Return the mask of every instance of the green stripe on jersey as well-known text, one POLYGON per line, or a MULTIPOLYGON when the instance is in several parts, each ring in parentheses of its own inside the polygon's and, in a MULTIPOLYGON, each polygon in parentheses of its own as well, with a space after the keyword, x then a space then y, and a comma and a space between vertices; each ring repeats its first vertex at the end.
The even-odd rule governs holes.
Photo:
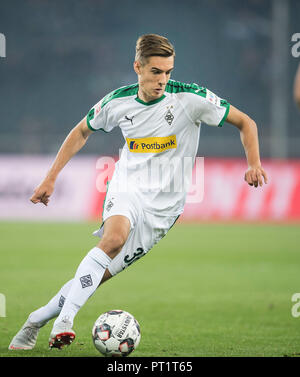
POLYGON ((129 96, 136 95, 138 91, 138 84, 136 83, 137 84, 127 85, 129 86, 124 86, 113 91, 104 97, 101 107, 103 108, 107 103, 114 99, 129 96))
POLYGON ((228 115, 230 107, 230 105, 226 100, 222 99, 221 98, 220 105, 226 108, 225 114, 224 115, 221 121, 218 126, 218 127, 222 127, 222 126, 226 119, 228 115))
MULTIPOLYGON (((184 83, 177 81, 173 80, 169 80, 166 86, 166 91, 170 93, 182 93, 180 92, 193 93, 199 95, 205 98, 206 98, 207 92, 207 91, 205 87, 201 87, 195 83, 191 84, 184 83)), ((221 121, 218 126, 221 128, 228 115, 230 106, 230 105, 226 100, 222 99, 220 101, 220 105, 226 108, 225 114, 224 115, 221 121)))
POLYGON ((170 93, 179 93, 183 92, 192 93, 199 95, 203 97, 206 97, 206 88, 200 86, 194 83, 192 84, 183 83, 178 81, 172 80, 170 79, 167 84, 165 90, 170 93))
MULTIPOLYGON (((121 87, 111 92, 104 97, 102 102, 101 107, 102 108, 109 102, 114 99, 117 98, 128 96, 136 95, 138 91, 138 83, 130 85, 121 87)), ((98 129, 94 129, 91 125, 90 122, 94 117, 94 108, 92 108, 87 115, 87 119, 86 117, 88 128, 90 128, 92 131, 96 131, 98 129)), ((101 128, 98 130, 102 130, 106 133, 108 132, 101 128)))
POLYGON ((93 107, 88 113, 86 119, 89 130, 90 128, 93 131, 97 131, 91 126, 90 122, 94 117, 94 113, 95 111, 93 107))
MULTIPOLYGON (((90 128, 93 131, 97 131, 97 129, 95 129, 91 126, 90 122, 94 117, 94 113, 95 111, 93 107, 88 113, 86 119, 89 130, 90 128)), ((108 132, 101 128, 98 130, 101 130, 106 133, 108 133, 108 132)))

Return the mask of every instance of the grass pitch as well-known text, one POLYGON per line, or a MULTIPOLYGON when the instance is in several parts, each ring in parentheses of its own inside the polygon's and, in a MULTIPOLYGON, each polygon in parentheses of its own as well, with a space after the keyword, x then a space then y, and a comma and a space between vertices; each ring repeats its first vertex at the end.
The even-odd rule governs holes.
POLYGON ((141 343, 132 356, 176 357, 197 356, 294 356, 300 355, 300 317, 293 317, 291 311, 294 304, 291 300, 293 294, 300 291, 300 264, 299 225, 225 224, 176 224, 164 239, 153 248, 151 252, 99 288, 77 315, 74 326, 77 336, 73 344, 63 350, 48 350, 48 339, 53 320, 41 329, 35 349, 31 351, 8 351, 8 346, 12 338, 25 321, 30 312, 45 304, 74 273, 81 260, 98 240, 90 234, 99 224, 91 223, 45 223, 1 222, 0 227, 1 242, 0 265, 0 292, 6 296, 6 317, 0 317, 0 356, 101 356, 92 344, 91 331, 94 322, 101 313, 113 309, 122 309, 134 314, 141 326, 141 343))

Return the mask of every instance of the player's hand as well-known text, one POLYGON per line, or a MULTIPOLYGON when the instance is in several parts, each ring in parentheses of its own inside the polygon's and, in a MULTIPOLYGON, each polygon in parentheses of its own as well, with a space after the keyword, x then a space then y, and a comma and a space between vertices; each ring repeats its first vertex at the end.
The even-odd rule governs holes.
POLYGON ((266 173, 264 169, 261 166, 257 167, 249 167, 245 174, 244 180, 251 186, 257 187, 259 186, 257 185, 262 186, 264 182, 266 185, 268 182, 268 178, 266 173))
POLYGON ((49 202, 49 198, 53 192, 54 190, 54 183, 53 181, 45 180, 34 190, 34 193, 30 199, 34 204, 38 203, 42 203, 46 206, 47 206, 49 202))

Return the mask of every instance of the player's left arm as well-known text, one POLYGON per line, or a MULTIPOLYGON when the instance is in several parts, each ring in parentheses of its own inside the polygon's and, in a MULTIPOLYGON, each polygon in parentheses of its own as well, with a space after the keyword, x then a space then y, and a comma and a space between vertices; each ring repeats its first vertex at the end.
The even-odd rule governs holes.
POLYGON ((226 121, 231 124, 238 128, 240 132, 241 141, 243 145, 245 152, 248 164, 248 169, 245 174, 245 181, 251 186, 258 187, 263 185, 263 181, 266 184, 268 180, 267 175, 261 164, 260 157, 259 148, 259 144, 257 126, 255 122, 246 114, 231 105, 227 116, 226 121))

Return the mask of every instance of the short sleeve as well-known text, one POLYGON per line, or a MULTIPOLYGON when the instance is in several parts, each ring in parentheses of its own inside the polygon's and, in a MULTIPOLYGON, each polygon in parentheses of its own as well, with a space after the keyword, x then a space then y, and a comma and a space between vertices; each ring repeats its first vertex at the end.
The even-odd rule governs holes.
POLYGON ((195 88, 194 90, 188 93, 183 93, 182 99, 184 103, 186 110, 195 124, 199 125, 202 121, 208 125, 221 127, 226 119, 229 111, 230 105, 226 100, 222 99, 208 89, 206 88, 198 87, 198 89, 195 88))
POLYGON ((87 124, 89 128, 93 131, 101 130, 105 132, 110 132, 115 126, 115 125, 109 113, 109 107, 108 105, 104 106, 105 104, 105 97, 104 97, 95 105, 91 108, 87 115, 87 124))

